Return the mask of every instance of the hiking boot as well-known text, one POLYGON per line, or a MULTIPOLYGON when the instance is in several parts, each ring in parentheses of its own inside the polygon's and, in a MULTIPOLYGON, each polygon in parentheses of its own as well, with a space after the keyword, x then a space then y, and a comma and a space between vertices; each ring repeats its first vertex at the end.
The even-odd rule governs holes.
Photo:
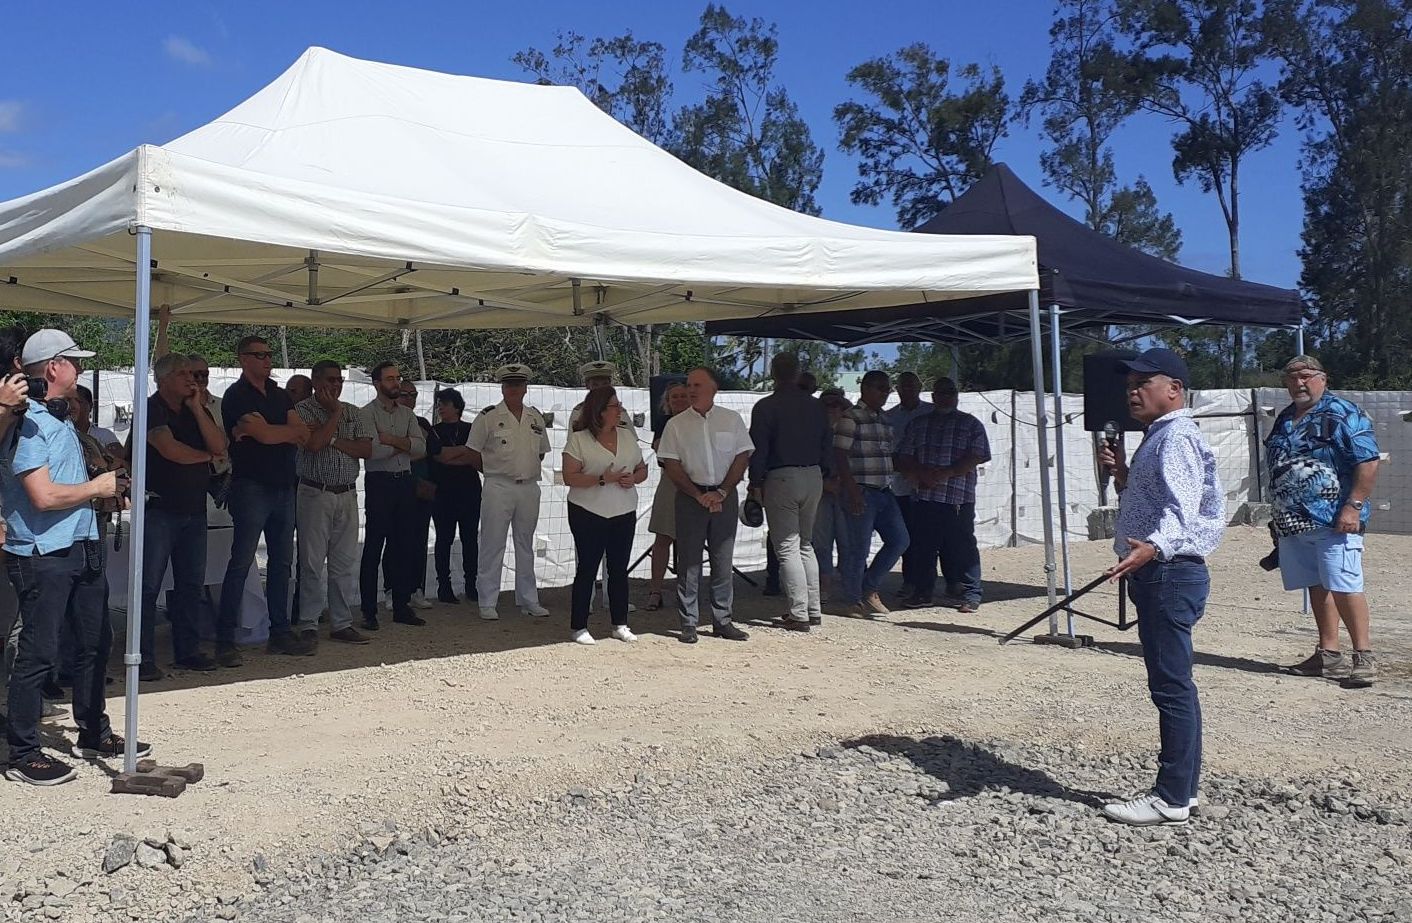
POLYGON ((1372 651, 1354 651, 1352 657, 1352 666, 1347 676, 1343 678, 1341 683, 1344 688, 1367 688, 1372 686, 1376 678, 1377 670, 1375 655, 1372 651))
POLYGON ((5 773, 5 777, 13 781, 39 786, 54 786, 70 781, 76 777, 78 770, 64 762, 39 753, 24 762, 12 764, 5 773))
POLYGON ((329 636, 331 640, 352 644, 369 644, 371 639, 359 632, 351 626, 331 632, 329 636))
POLYGON ((878 593, 874 592, 866 597, 863 602, 868 612, 875 615, 884 615, 889 614, 891 610, 883 603, 878 593))
POLYGON ((1340 680, 1349 676, 1352 667, 1341 651, 1330 651, 1316 647, 1315 652, 1307 659, 1297 664, 1285 668, 1285 672, 1292 675, 1307 677, 1322 677, 1334 680, 1340 680))
MULTIPOLYGON (((126 742, 123 737, 114 733, 109 733, 95 746, 87 747, 81 744, 73 748, 72 754, 76 757, 88 760, 117 758, 125 755, 126 742)), ((136 758, 144 758, 150 756, 152 749, 150 744, 138 741, 135 746, 136 758)))
POLYGON ((271 636, 267 642, 267 653, 295 656, 308 656, 314 653, 313 647, 304 640, 296 636, 291 632, 283 632, 271 636))
POLYGON ((221 667, 232 668, 237 668, 243 666, 243 658, 239 651, 234 648, 217 649, 216 660, 221 667))

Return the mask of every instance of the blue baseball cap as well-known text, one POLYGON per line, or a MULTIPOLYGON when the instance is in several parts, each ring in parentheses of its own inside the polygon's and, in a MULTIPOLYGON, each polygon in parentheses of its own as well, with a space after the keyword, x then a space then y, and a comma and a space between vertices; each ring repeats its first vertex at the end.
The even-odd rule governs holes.
POLYGON ((1135 357, 1118 363, 1117 368, 1121 374, 1133 373, 1142 374, 1163 374, 1182 383, 1184 387, 1190 386, 1190 374, 1187 365, 1182 357, 1174 351, 1166 348, 1158 347, 1146 350, 1135 357))

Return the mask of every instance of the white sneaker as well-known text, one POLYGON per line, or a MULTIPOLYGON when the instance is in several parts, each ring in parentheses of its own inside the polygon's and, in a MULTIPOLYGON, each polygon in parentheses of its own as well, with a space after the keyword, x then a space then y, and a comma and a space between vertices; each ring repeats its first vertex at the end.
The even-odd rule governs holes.
POLYGON ((583 629, 574 632, 570 639, 575 643, 583 645, 592 645, 597 644, 595 640, 587 630, 583 629))
POLYGON ((409 603, 413 608, 424 609, 429 609, 433 608, 433 604, 428 600, 424 596, 420 591, 411 594, 409 603))
POLYGON ((392 611, 393 607, 393 601, 391 595, 387 593, 383 593, 381 596, 381 608, 388 611, 392 611))
POLYGON ((537 603, 529 606, 521 607, 524 614, 537 617, 546 617, 550 615, 550 611, 537 603))
POLYGON ((612 632, 612 637, 620 641, 632 643, 638 640, 636 635, 625 625, 619 625, 614 628, 612 632))
POLYGON ((1127 802, 1108 804, 1103 809, 1103 814, 1111 820, 1135 826, 1178 825, 1187 823, 1191 809, 1185 805, 1176 807, 1169 805, 1156 794, 1149 794, 1127 802))
POLYGON ((493 607, 479 607, 479 617, 483 620, 493 621, 494 620, 499 620, 500 615, 497 609, 493 607))

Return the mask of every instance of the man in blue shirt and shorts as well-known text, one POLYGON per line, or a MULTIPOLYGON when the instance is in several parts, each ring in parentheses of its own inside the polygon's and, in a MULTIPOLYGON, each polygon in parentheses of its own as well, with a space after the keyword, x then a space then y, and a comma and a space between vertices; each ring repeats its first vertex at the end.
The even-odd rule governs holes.
POLYGON ((1363 543, 1380 454, 1371 420, 1357 405, 1327 392, 1327 373, 1317 358, 1303 355, 1292 358, 1283 368, 1283 380, 1293 402, 1278 415, 1266 444, 1273 498, 1273 525, 1279 541, 1279 562, 1285 590, 1308 590, 1319 633, 1318 647, 1308 659, 1286 669, 1294 675, 1329 678, 1353 689, 1371 686, 1376 677, 1362 567, 1363 543), (1339 622, 1346 626, 1354 652, 1349 659, 1339 649, 1339 622))

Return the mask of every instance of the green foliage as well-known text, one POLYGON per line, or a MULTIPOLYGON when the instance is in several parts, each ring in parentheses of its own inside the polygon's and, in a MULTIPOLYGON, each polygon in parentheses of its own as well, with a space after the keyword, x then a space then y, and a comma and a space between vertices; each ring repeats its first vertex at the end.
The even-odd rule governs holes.
POLYGON ((1020 103, 1027 117, 1036 112, 1043 114, 1042 133, 1051 146, 1039 155, 1046 182, 1084 204, 1085 222, 1094 229, 1163 259, 1176 260, 1182 238, 1170 214, 1160 213, 1151 187, 1141 175, 1132 186, 1119 184, 1110 140, 1124 122, 1140 108, 1140 99, 1128 77, 1128 63, 1116 47, 1115 24, 1118 16, 1110 0, 1061 0, 1050 33, 1051 59, 1042 81, 1028 82, 1020 103))
POLYGON ((946 58, 938 58, 925 43, 915 43, 884 57, 869 60, 849 70, 846 81, 866 94, 867 101, 848 100, 834 107, 834 118, 841 132, 840 149, 858 156, 859 181, 850 194, 854 203, 875 205, 887 198, 895 208, 901 227, 914 228, 937 214, 991 167, 995 145, 1007 134, 1012 109, 999 69, 968 64, 958 69, 959 89, 952 88, 952 65, 946 58))
POLYGON ((1305 195, 1302 285, 1309 300, 1312 342, 1339 386, 1403 388, 1412 386, 1412 254, 1412 16, 1412 5, 1405 0, 1281 0, 1271 3, 1266 29, 1282 67, 1281 93, 1297 109, 1304 136, 1303 186, 1305 195))

